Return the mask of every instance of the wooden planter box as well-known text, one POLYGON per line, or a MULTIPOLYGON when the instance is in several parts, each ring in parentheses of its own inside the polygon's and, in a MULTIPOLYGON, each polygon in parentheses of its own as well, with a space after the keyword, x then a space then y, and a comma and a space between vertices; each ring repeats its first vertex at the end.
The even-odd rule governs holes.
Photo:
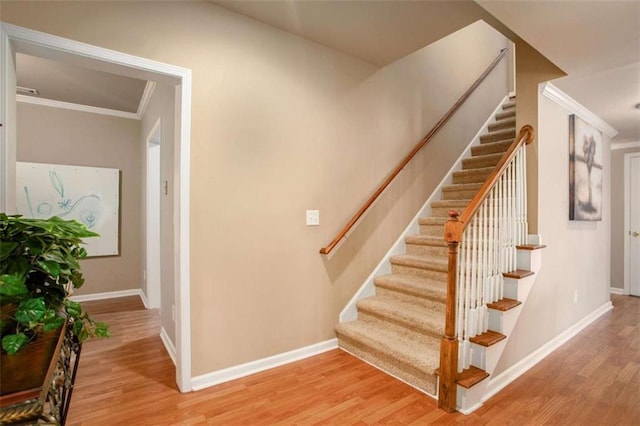
POLYGON ((0 395, 0 424, 25 423, 43 421, 50 424, 64 424, 72 392, 79 359, 81 346, 73 335, 69 323, 60 328, 38 336, 18 353, 11 355, 4 353, 0 355, 1 384, 0 395))

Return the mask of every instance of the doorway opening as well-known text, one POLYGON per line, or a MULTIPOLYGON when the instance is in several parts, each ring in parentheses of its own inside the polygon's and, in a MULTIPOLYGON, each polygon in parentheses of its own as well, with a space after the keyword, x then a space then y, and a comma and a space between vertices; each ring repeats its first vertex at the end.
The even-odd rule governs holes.
POLYGON ((624 212, 625 216, 624 237, 624 293, 636 296, 640 296, 640 262, 636 261, 640 258, 640 152, 625 154, 624 163, 624 168, 625 190, 624 196, 625 202, 624 212))
POLYGON ((4 124, 0 130, 0 176, 0 211, 15 212, 15 185, 16 139, 14 131, 16 127, 15 107, 16 103, 15 54, 20 53, 58 60, 116 74, 167 84, 176 88, 176 124, 174 168, 177 179, 173 204, 174 241, 172 249, 175 272, 174 276, 175 312, 176 382, 180 391, 187 392, 192 390, 191 377, 189 272, 189 216, 191 88, 191 70, 118 52, 0 22, 0 106, 0 123, 4 124))

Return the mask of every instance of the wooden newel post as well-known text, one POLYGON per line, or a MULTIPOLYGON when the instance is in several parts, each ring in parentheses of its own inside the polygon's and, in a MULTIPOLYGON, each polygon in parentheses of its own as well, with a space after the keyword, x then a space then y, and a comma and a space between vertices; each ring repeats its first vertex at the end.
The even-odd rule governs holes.
POLYGON ((456 282, 458 246, 462 237, 463 223, 458 218, 461 212, 455 211, 449 211, 449 221, 445 224, 445 239, 449 247, 448 256, 447 295, 445 332, 441 340, 439 376, 439 388, 438 407, 451 413, 456 410, 457 385, 456 381, 458 362, 458 341, 456 335, 455 313, 456 303, 456 282))

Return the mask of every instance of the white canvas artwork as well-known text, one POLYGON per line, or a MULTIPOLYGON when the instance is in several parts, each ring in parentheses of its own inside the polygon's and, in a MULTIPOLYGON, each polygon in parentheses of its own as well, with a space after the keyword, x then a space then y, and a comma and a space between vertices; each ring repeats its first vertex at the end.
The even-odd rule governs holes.
POLYGON ((602 133, 591 125, 575 115, 570 115, 569 120, 570 158, 569 171, 570 185, 569 216, 570 220, 593 221, 598 221, 602 219, 602 202, 603 192, 602 188, 603 166, 603 151, 602 133))
POLYGON ((55 216, 68 220, 73 219, 87 226, 91 230, 101 235, 97 237, 87 238, 85 247, 89 256, 118 255, 119 227, 119 169, 21 162, 16 162, 16 179, 17 185, 16 200, 18 213, 26 217, 43 219, 55 216))

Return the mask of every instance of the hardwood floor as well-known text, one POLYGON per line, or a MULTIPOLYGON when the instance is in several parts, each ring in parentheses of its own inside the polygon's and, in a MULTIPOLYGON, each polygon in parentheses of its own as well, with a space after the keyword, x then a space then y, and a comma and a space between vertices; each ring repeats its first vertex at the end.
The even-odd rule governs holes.
POLYGON ((296 424, 379 424, 424 425, 428 424, 521 425, 559 424, 576 425, 640 425, 640 298, 613 295, 615 309, 605 315, 468 416, 446 413, 437 409, 436 401, 340 350, 334 351, 197 392, 180 394, 174 382, 174 368, 159 338, 159 320, 157 310, 146 311, 137 297, 83 303, 85 307, 95 318, 109 322, 113 338, 85 343, 67 425, 170 425, 213 424, 225 425, 296 424))

